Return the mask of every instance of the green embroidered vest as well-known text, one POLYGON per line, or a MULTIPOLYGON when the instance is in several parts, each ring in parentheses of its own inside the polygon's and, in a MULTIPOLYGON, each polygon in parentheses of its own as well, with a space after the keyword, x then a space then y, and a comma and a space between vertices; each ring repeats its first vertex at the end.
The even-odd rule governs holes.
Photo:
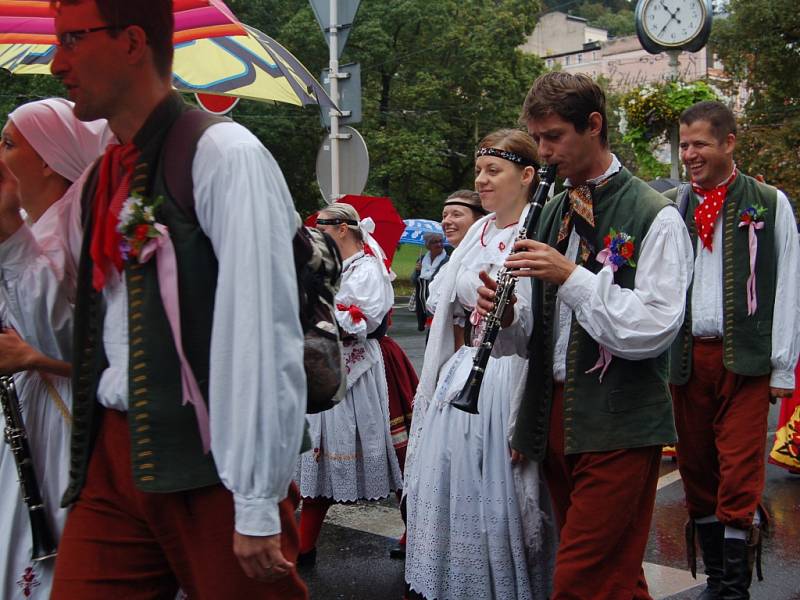
MULTIPOLYGON (((172 492, 208 486, 220 482, 211 453, 204 455, 193 406, 183 406, 180 365, 170 327, 162 304, 155 257, 143 265, 127 264, 125 270, 129 316, 129 421, 133 476, 138 489, 149 492, 172 492)), ((161 149, 171 126, 187 107, 176 93, 156 108, 133 141, 142 152, 135 168, 131 190, 149 198, 165 197, 165 201, 157 210, 156 219, 168 227, 176 253, 182 340, 184 350, 207 404, 210 340, 218 266, 210 241, 200 228, 195 216, 186 212, 168 194, 161 166, 161 149)), ((71 447, 70 482, 61 504, 65 506, 77 500, 84 483, 94 440, 100 424, 101 412, 96 396, 100 376, 108 365, 102 342, 104 315, 102 294, 94 291, 92 284, 92 261, 89 254, 93 221, 91 210, 84 210, 84 238, 79 267, 74 339, 75 343, 73 374, 74 419, 71 447)), ((91 206, 95 183, 84 188, 84 207, 91 206)))
MULTIPOLYGON (((772 324, 775 295, 777 261, 775 251, 774 227, 777 204, 777 190, 739 172, 730 187, 717 226, 723 228, 722 247, 712 251, 722 253, 723 271, 723 359, 726 370, 741 375, 752 377, 771 373, 772 324), (757 204, 767 207, 764 217, 764 228, 756 232, 758 244, 756 271, 757 311, 752 317, 747 315, 746 283, 750 273, 748 232, 747 228, 739 228, 740 214, 746 209, 757 204)), ((687 295, 686 316, 682 327, 670 351, 670 384, 681 385, 688 383, 691 372, 692 336, 692 321, 691 308, 692 286, 687 295)), ((690 194, 685 219, 696 254, 698 237, 694 219, 694 211, 700 200, 695 194, 690 194)), ((677 191, 671 190, 665 195, 674 200, 677 191)))
MULTIPOLYGON (((564 441, 566 454, 603 451, 666 444, 676 440, 670 396, 667 383, 668 357, 666 352, 655 358, 636 361, 626 360, 615 356, 601 383, 598 372, 588 373, 599 357, 599 346, 579 324, 573 314, 567 351, 564 390, 564 441)), ((526 387, 511 445, 533 460, 540 461, 544 458, 548 435, 554 383, 553 375, 554 331, 553 324, 557 321, 556 304, 557 286, 534 280, 534 326, 529 348, 529 369, 526 387)), ((596 232, 595 247, 599 250, 604 247, 603 239, 612 227, 634 237, 635 249, 633 259, 637 263, 642 242, 658 212, 671 203, 624 168, 593 195, 596 232)), ((563 192, 546 205, 535 234, 536 239, 555 246, 566 196, 563 192)), ((623 288, 634 289, 636 268, 624 265, 615 273, 615 282, 623 288)), ((592 258, 592 263, 583 266, 596 274, 603 266, 592 258)))

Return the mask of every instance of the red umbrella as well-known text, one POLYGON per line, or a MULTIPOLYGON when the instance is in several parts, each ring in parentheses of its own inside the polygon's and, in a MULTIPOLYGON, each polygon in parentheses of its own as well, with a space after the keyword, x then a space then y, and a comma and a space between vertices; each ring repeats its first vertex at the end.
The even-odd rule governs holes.
MULTIPOLYGON (((0 44, 34 44, 51 45, 56 43, 52 11, 49 0, 0 0, 0 44)), ((175 26, 174 43, 180 43, 203 38, 225 36, 245 35, 244 29, 221 0, 174 0, 175 26)))
MULTIPOLYGON (((392 262, 398 243, 405 229, 405 224, 388 197, 378 197, 347 195, 337 201, 349 204, 356 209, 361 219, 370 218, 375 222, 375 230, 372 235, 381 247, 387 257, 388 265, 392 262)), ((317 214, 314 214, 305 221, 308 226, 315 226, 317 214)))

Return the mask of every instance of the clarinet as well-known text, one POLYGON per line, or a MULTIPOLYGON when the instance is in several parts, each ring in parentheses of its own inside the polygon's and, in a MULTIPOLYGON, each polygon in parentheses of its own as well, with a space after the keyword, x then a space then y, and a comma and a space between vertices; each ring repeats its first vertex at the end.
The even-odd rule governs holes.
POLYGON ((26 428, 23 420, 13 379, 11 376, 1 376, 0 381, 0 402, 5 418, 5 440, 9 445, 15 460, 21 488, 30 519, 32 538, 32 560, 37 562, 56 556, 56 547, 51 530, 48 524, 28 442, 26 428))
MULTIPOLYGON (((451 403, 453 407, 471 414, 477 414, 479 394, 484 374, 496 339, 501 327, 501 319, 513 295, 518 277, 509 272, 506 268, 502 268, 497 277, 497 287, 493 309, 485 316, 485 327, 473 361, 473 365, 467 380, 459 395, 451 403)), ((536 226, 556 175, 557 165, 548 165, 541 168, 539 172, 540 181, 531 201, 531 205, 525 221, 519 229, 515 242, 529 238, 536 226)), ((512 248, 511 255, 517 252, 512 248)))

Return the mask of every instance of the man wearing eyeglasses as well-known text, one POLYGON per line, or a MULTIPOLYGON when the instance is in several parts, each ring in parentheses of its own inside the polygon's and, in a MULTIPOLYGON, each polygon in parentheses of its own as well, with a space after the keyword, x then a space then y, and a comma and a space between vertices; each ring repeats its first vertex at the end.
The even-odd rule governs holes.
MULTIPOLYGON (((64 210, 64 236, 79 273, 77 299, 63 298, 43 252, 22 223, 0 218, 0 257, 11 257, 41 271, 43 303, 75 302, 73 361, 74 420, 69 487, 62 502, 72 507, 59 550, 52 599, 172 598, 180 585, 191 599, 248 598, 307 599, 307 591, 294 569, 298 542, 294 514, 298 497, 291 476, 301 443, 306 390, 294 271, 282 264, 295 227, 291 196, 275 160, 250 132, 231 122, 213 123, 201 134, 192 163, 173 168, 190 170, 194 204, 182 205, 170 192, 161 156, 169 131, 188 108, 171 87, 174 18, 172 0, 64 0, 52 3, 59 44, 51 71, 63 82, 81 120, 106 118, 121 144, 112 146, 83 181, 83 199, 64 210)), ((48 323, 57 339, 69 337, 72 324, 48 323)))

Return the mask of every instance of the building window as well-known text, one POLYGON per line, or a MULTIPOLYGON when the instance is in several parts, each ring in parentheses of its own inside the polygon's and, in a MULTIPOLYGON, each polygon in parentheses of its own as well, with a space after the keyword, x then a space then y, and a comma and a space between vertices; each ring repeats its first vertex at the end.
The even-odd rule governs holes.
POLYGON ((592 60, 595 61, 598 59, 597 52, 598 51, 593 51, 592 56, 592 60))
POLYGON ((547 58, 546 61, 546 65, 548 68, 552 68, 553 66, 553 59, 551 58, 547 58))
POLYGON ((570 64, 570 56, 565 56, 564 59, 564 64, 565 66, 569 66, 570 64))
POLYGON ((582 53, 577 55, 577 63, 580 64, 583 62, 583 55, 582 53))

